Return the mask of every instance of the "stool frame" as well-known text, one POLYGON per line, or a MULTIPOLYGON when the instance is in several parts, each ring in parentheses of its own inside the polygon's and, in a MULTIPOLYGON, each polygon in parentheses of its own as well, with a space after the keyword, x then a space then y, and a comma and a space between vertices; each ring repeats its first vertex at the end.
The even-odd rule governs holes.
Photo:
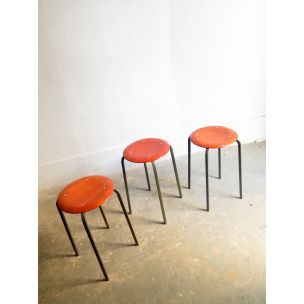
MULTIPOLYGON (((96 245, 94 239, 87 222, 85 215, 86 212, 82 212, 81 215, 82 222, 87 234, 92 247, 101 269, 104 276, 104 281, 109 281, 109 277, 103 263, 96 245)), ((63 223, 68 236, 76 256, 79 256, 79 252, 73 238, 65 217, 64 212, 64 211, 59 208, 57 202, 56 204, 57 208, 63 223)), ((126 210, 122 199, 120 194, 118 190, 114 189, 114 193, 115 192, 117 196, 123 212, 127 221, 130 230, 132 235, 135 242, 135 245, 138 246, 138 242, 134 231, 126 210)), ((106 225, 106 228, 109 229, 109 225, 107 219, 103 210, 102 206, 100 204, 99 209, 106 225)))
MULTIPOLYGON (((206 211, 209 211, 209 175, 208 160, 209 148, 205 148, 205 168, 206 190, 206 211)), ((238 147, 238 156, 239 178, 239 187, 240 199, 244 198, 243 197, 242 190, 242 172, 241 151, 241 144, 240 140, 236 140, 238 147)), ((191 187, 191 145, 192 141, 190 135, 188 138, 188 189, 192 188, 191 187)), ((218 148, 218 178, 221 179, 221 148, 218 148)))
MULTIPOLYGON (((161 208, 163 219, 163 224, 167 224, 166 216, 163 201, 159 182, 157 170, 156 165, 154 161, 151 162, 153 169, 154 175, 157 189, 161 208)), ((132 210, 131 205, 129 192, 127 178, 124 161, 125 161, 124 155, 121 159, 121 163, 122 167, 124 181, 127 199, 129 210, 129 214, 132 214, 132 210)), ((170 152, 174 170, 176 179, 176 181, 179 193, 179 197, 182 198, 182 193, 180 184, 178 174, 176 163, 172 146, 170 144, 170 152)), ((145 173, 147 181, 148 189, 150 191, 151 191, 151 187, 149 177, 147 166, 147 163, 144 163, 145 173)))

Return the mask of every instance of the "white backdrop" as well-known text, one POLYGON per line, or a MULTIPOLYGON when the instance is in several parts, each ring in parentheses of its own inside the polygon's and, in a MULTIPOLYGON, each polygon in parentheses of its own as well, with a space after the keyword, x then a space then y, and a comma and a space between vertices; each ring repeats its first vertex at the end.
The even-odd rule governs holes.
POLYGON ((187 152, 187 137, 194 129, 211 124, 224 125, 235 129, 243 143, 265 139, 265 85, 264 72, 265 0, 128 0, 39 0, 39 189, 47 188, 68 182, 72 179, 88 174, 108 174, 121 170, 120 163, 123 148, 132 141, 144 137, 160 137, 169 141, 175 149, 176 156, 187 152))

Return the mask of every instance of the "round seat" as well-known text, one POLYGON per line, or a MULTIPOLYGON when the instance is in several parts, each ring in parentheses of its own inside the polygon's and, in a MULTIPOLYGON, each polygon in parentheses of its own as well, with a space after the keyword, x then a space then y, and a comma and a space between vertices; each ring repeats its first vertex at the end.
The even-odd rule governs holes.
POLYGON ((193 132, 190 136, 192 143, 198 146, 206 148, 222 148, 228 145, 233 143, 237 140, 238 136, 236 132, 233 130, 229 128, 220 126, 211 126, 207 127, 201 128, 193 132))
POLYGON ((147 138, 136 141, 129 145, 124 149, 123 154, 124 158, 131 162, 138 163, 145 163, 152 162, 167 154, 170 149, 170 145, 164 140, 156 138, 147 138))
POLYGON ((103 176, 87 176, 74 181, 64 188, 60 193, 57 200, 57 206, 65 212, 70 213, 83 213, 95 209, 101 205, 110 197, 114 190, 114 184, 112 180, 107 177, 103 176))

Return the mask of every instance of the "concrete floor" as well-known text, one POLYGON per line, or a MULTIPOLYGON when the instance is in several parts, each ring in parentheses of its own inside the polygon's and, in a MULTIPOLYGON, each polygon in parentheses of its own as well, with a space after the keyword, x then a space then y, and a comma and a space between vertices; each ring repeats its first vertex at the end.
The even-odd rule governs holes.
MULTIPOLYGON (((81 222, 80 216, 67 214, 67 219, 80 252, 80 257, 72 257, 73 251, 55 206, 56 197, 60 189, 40 192, 39 199, 39 303, 83 303, 167 303, 265 303, 265 143, 243 144, 243 200, 238 199, 237 147, 233 146, 222 150, 222 180, 217 179, 217 151, 210 151, 209 161, 210 183, 210 212, 203 211, 205 203, 204 152, 192 154, 192 190, 186 189, 187 181, 187 158, 183 156, 176 159, 184 198, 179 199, 171 162, 167 160, 158 162, 158 170, 168 223, 164 225, 159 223, 162 219, 155 183, 151 166, 149 168, 152 192, 147 191, 143 165, 127 171, 133 212, 130 218, 140 244, 137 248, 132 246, 133 240, 115 195, 103 206, 110 225, 110 230, 104 228, 103 220, 98 210, 93 211, 86 216, 110 278, 109 282, 100 281, 102 274, 81 222)), ((127 206, 121 173, 111 176, 122 195, 127 206)))

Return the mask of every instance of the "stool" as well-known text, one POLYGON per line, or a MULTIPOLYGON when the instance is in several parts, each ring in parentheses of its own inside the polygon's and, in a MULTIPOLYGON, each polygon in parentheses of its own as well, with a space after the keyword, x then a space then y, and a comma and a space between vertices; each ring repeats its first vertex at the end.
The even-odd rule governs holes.
POLYGON ((143 163, 144 165, 147 182, 148 186, 148 190, 151 191, 151 189, 147 167, 147 163, 151 163, 153 168, 157 188, 164 224, 167 224, 163 203, 155 161, 167 154, 170 149, 170 151, 173 165, 180 199, 182 196, 181 188, 180 186, 176 164, 173 149, 166 141, 161 139, 155 138, 146 138, 134 142, 126 147, 123 152, 123 156, 121 162, 124 180, 127 198, 129 210, 130 215, 132 212, 129 193, 124 161, 125 159, 131 162, 136 163, 143 163))
POLYGON ((230 144, 237 142, 238 146, 238 152, 239 174, 239 185, 240 197, 242 200, 242 179, 241 156, 241 143, 238 139, 237 133, 233 130, 226 127, 218 126, 210 126, 198 129, 191 134, 188 139, 188 190, 191 186, 191 142, 197 146, 205 148, 205 153, 206 187, 206 193, 207 211, 209 211, 209 191, 208 168, 208 157, 209 149, 218 149, 218 160, 219 180, 221 177, 221 149, 230 144))
POLYGON ((79 254, 63 212, 75 214, 81 214, 81 219, 100 266, 106 281, 110 280, 109 279, 101 258, 86 220, 85 213, 99 207, 99 209, 107 227, 109 230, 109 225, 101 205, 115 192, 117 196, 135 242, 135 245, 139 245, 137 239, 123 203, 120 193, 114 187, 113 181, 105 176, 86 176, 71 183, 62 190, 59 195, 56 204, 61 218, 76 256, 80 255, 79 254))

